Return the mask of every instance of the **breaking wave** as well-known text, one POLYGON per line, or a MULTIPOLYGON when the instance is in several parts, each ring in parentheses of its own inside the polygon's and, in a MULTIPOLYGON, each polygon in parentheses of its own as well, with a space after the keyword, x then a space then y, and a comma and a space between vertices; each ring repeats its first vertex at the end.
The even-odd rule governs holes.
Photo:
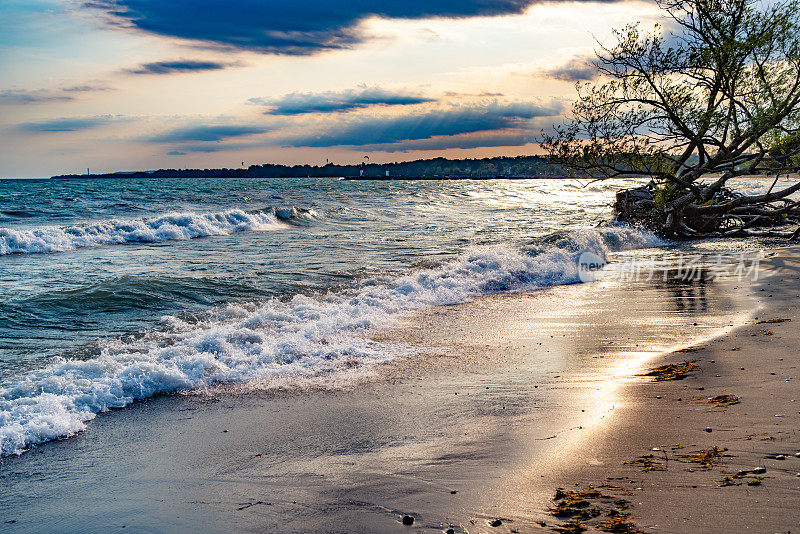
POLYGON ((292 208, 272 208, 259 212, 247 212, 237 209, 215 213, 201 214, 191 212, 183 213, 171 213, 153 219, 115 220, 92 224, 63 227, 45 227, 23 230, 0 228, 0 255, 62 252, 80 248, 131 243, 154 242, 224 235, 247 230, 269 230, 283 227, 282 221, 294 218, 301 219, 313 218, 313 212, 292 208))
MULTIPOLYGON (((364 372, 374 365, 413 353, 413 347, 375 342, 363 335, 366 328, 392 325, 402 313, 432 306, 462 303, 481 294, 534 290, 556 285, 579 282, 578 256, 587 251, 606 259, 609 252, 662 245, 653 234, 621 227, 580 231, 564 236, 542 249, 524 251, 501 246, 474 248, 456 259, 434 268, 417 270, 391 280, 368 280, 349 290, 315 296, 297 295, 288 300, 275 299, 260 303, 223 306, 191 321, 176 316, 165 319, 170 327, 163 331, 154 331, 137 340, 118 340, 105 345, 98 356, 86 360, 62 359, 43 368, 8 380, 0 388, 0 455, 20 454, 31 445, 81 432, 98 413, 153 396, 222 384, 239 384, 262 380, 301 381, 334 373, 364 372)), ((201 220, 216 221, 227 230, 253 222, 231 223, 226 215, 201 220)), ((233 221, 247 221, 253 216, 238 212, 233 221)), ((274 224, 269 217, 258 224, 274 224)))

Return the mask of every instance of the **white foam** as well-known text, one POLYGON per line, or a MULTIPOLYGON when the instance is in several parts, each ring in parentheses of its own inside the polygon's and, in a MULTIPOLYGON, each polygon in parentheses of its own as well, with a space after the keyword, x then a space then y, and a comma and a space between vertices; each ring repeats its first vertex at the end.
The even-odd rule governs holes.
POLYGON ((626 228, 611 228, 577 232, 559 240, 557 245, 534 254, 499 246, 477 248, 437 268, 418 270, 388 282, 372 281, 346 292, 313 297, 298 295, 288 301, 272 300, 258 304, 227 306, 215 310, 198 323, 189 324, 176 317, 165 318, 170 327, 167 333, 154 331, 141 340, 109 343, 98 357, 87 360, 63 360, 17 378, 0 389, 0 454, 19 454, 33 444, 78 433, 97 413, 159 394, 200 388, 217 384, 237 384, 279 379, 284 383, 335 374, 341 379, 350 370, 360 375, 371 366, 414 352, 412 347, 373 342, 362 335, 366 328, 393 324, 402 313, 430 306, 460 303, 478 295, 502 291, 533 290, 554 285, 580 282, 578 256, 588 251, 605 259, 610 251, 661 245, 654 235, 626 228))
POLYGON ((26 230, 15 230, 7 228, 0 228, 0 255, 34 253, 47 253, 67 251, 85 247, 141 242, 154 242, 172 240, 182 240, 200 237, 225 235, 246 230, 269 230, 283 227, 273 210, 251 213, 236 209, 217 213, 199 214, 191 212, 167 214, 154 219, 137 219, 125 221, 115 220, 94 224, 63 227, 50 226, 26 230))

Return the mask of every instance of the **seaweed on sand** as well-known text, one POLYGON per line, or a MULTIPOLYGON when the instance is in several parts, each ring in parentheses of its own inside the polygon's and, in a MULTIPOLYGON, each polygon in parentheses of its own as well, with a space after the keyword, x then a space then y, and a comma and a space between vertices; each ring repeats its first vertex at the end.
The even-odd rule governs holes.
POLYGON ((636 465, 642 468, 642 472, 657 471, 667 471, 667 466, 652 454, 647 455, 639 456, 633 460, 625 462, 625 464, 636 465))
POLYGON ((763 320, 757 321, 756 324, 776 324, 788 321, 791 321, 791 319, 781 318, 772 318, 774 319, 763 320))
POLYGON ((636 525, 631 522, 629 514, 617 512, 613 511, 608 514, 608 519, 599 522, 597 526, 601 531, 622 534, 637 534, 642 532, 636 525))
POLYGON ((691 372, 699 368, 699 365, 695 363, 695 360, 687 360, 682 362, 663 365, 652 369, 644 374, 644 376, 652 376, 654 381, 659 382, 659 381, 682 380, 691 372))
POLYGON ((563 534, 580 534, 586 531, 587 527, 582 524, 579 519, 575 521, 552 527, 551 527, 553 531, 559 532, 563 534))
POLYGON ((738 396, 730 394, 722 394, 708 399, 702 402, 706 404, 712 404, 716 407, 724 407, 733 405, 737 404, 741 402, 738 396))
POLYGON ((557 488, 554 497, 555 506, 549 510, 551 514, 557 517, 575 517, 586 520, 599 516, 602 512, 597 508, 592 506, 592 500, 608 498, 609 499, 613 497, 606 495, 590 486, 589 486, 580 491, 569 491, 562 488, 557 488))
POLYGON ((710 469, 715 465, 720 462, 724 454, 728 449, 714 446, 714 447, 696 452, 679 456, 678 461, 686 463, 692 463, 699 464, 702 469, 710 469))
POLYGON ((603 493, 589 485, 582 490, 570 491, 558 488, 553 499, 555 506, 549 512, 556 517, 565 517, 570 518, 569 522, 557 526, 551 527, 554 531, 568 534, 581 533, 592 527, 608 532, 625 533, 633 534, 642 532, 630 521, 630 515, 624 511, 631 504, 627 500, 603 493), (584 524, 581 520, 589 522, 584 524), (599 517, 604 514, 603 518, 599 517))

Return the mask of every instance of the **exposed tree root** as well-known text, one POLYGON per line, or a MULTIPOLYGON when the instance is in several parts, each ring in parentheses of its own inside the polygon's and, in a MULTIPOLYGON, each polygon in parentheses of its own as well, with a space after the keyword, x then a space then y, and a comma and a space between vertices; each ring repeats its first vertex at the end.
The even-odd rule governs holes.
POLYGON ((787 229, 790 225, 800 224, 800 202, 780 197, 783 192, 762 195, 746 196, 724 187, 714 192, 709 200, 698 198, 686 201, 685 196, 675 199, 668 198, 668 189, 653 182, 644 186, 618 192, 614 206, 615 221, 646 228, 660 235, 668 237, 695 238, 706 237, 744 237, 751 236, 785 238, 791 240, 800 239, 800 227, 794 230, 787 229))

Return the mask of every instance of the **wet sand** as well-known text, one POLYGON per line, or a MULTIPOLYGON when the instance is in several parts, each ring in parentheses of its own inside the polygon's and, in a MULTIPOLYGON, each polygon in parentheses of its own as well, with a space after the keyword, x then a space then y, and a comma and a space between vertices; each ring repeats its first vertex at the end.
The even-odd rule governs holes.
MULTIPOLYGON (((558 485, 573 490, 591 485, 604 493, 629 500, 633 506, 627 512, 642 531, 680 533, 759 532, 800 532, 800 339, 800 246, 780 249, 762 263, 764 276, 749 291, 759 306, 747 324, 722 337, 696 346, 693 351, 670 354, 658 360, 658 364, 695 360, 700 368, 681 381, 650 382, 647 378, 621 389, 615 417, 594 431, 558 485), (694 454, 717 447, 720 456, 711 466, 689 461, 694 454), (630 464, 633 459, 651 454, 655 469, 645 471, 646 464, 630 464), (707 402, 721 395, 737 396, 739 403, 707 402)), ((581 522, 590 528, 606 517, 581 522)), ((549 520, 551 525, 565 522, 549 520)))
MULTIPOLYGON (((664 531, 693 531, 720 522, 705 518, 717 507, 708 504, 700 515, 686 480, 721 478, 718 470, 685 474, 682 468, 644 474, 623 462, 661 444, 683 442, 694 447, 737 437, 736 458, 725 459, 726 466, 751 465, 768 445, 778 448, 782 433, 772 443, 743 437, 756 431, 741 425, 765 418, 773 434, 798 427, 789 406, 773 404, 773 393, 790 396, 794 384, 785 381, 794 347, 792 323, 773 324, 774 336, 751 337, 752 312, 762 292, 731 280, 698 283, 649 281, 558 287, 533 293, 482 298, 465 305, 436 308, 407 318, 402 328, 372 333, 374 337, 427 347, 423 354, 383 366, 362 380, 299 391, 212 392, 207 395, 180 395, 155 399, 97 417, 83 434, 3 460, 0 477, 4 495, 0 502, 1 529, 16 532, 155 532, 174 531, 387 532, 393 531, 520 532, 548 529, 559 522, 547 513, 554 487, 606 483, 608 477, 630 477, 623 486, 637 523, 664 531), (706 349, 690 354, 699 360, 734 343, 742 349, 717 357, 719 371, 701 360, 701 371, 681 382, 653 384, 638 376, 642 368, 658 363, 669 351, 721 335, 706 349), (720 411, 690 402, 691 398, 736 387, 743 403, 720 411), (754 360, 753 347, 777 347, 788 346, 784 363, 775 359, 772 380, 761 376, 773 359, 754 360), (749 372, 734 372, 733 358, 746 358, 749 372), (415 518, 412 528, 401 524, 404 514, 415 518), (682 522, 684 516, 697 517, 691 525, 682 522), (701 430, 707 426, 720 427, 710 434, 701 430), (748 327, 723 335, 741 323, 748 327), (775 387, 764 388, 764 380, 775 382, 775 387)), ((750 499, 752 487, 720 487, 726 498, 750 499)), ((786 508, 766 508, 774 525, 786 525, 786 508)), ((767 480, 757 490, 768 498, 784 484, 767 480)), ((773 314, 783 313, 778 296, 764 303, 773 314)), ((775 278, 766 283, 797 284, 775 278)), ((800 462, 793 455, 780 465, 800 462)))

